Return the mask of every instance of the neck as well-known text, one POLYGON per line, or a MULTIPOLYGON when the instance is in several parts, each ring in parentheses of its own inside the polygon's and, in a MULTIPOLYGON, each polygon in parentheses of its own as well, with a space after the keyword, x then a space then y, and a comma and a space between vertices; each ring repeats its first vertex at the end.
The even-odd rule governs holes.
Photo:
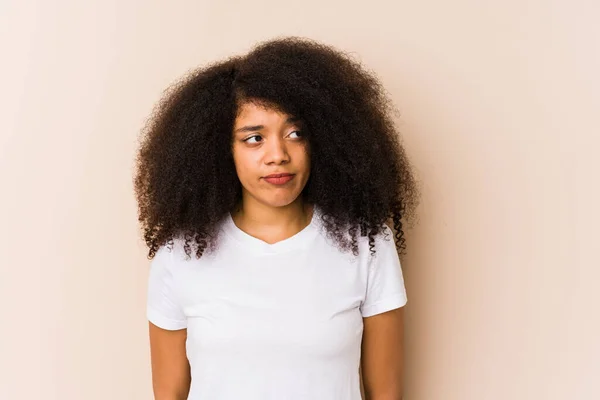
POLYGON ((231 213, 234 221, 239 228, 255 236, 276 238, 287 237, 291 236, 300 231, 310 224, 313 212, 313 206, 307 204, 300 198, 286 206, 276 207, 271 206, 258 202, 245 200, 231 213))

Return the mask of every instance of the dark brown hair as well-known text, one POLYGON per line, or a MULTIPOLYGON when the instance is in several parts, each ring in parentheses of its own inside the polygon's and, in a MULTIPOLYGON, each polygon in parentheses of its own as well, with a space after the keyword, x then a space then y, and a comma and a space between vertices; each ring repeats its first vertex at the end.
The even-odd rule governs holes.
POLYGON ((311 150, 311 174, 302 193, 305 202, 318 205, 322 212, 322 222, 329 236, 335 239, 341 249, 357 252, 357 234, 368 237, 371 254, 375 253, 374 236, 384 231, 384 223, 391 219, 397 248, 402 253, 405 247, 403 224, 414 217, 419 196, 416 182, 393 120, 394 107, 377 77, 346 53, 310 39, 294 37, 284 37, 258 44, 246 55, 233 57, 196 69, 168 88, 143 129, 136 161, 134 185, 140 220, 151 259, 161 245, 172 242, 174 237, 185 237, 185 252, 189 256, 192 242, 198 259, 208 249, 215 250, 219 222, 241 200, 241 185, 236 173, 231 149, 233 124, 241 101, 260 101, 302 119, 311 150))

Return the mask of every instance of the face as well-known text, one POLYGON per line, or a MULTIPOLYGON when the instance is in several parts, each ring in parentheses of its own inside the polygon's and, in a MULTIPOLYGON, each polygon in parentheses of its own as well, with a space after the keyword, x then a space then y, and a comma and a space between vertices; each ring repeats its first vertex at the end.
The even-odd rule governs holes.
POLYGON ((232 149, 234 161, 238 177, 243 187, 243 202, 258 202, 273 207, 280 207, 288 205, 298 199, 310 175, 310 157, 307 139, 303 135, 301 122, 289 115, 252 103, 244 103, 240 108, 234 124, 232 149), (292 174, 287 177, 276 179, 267 177, 273 174, 292 174))

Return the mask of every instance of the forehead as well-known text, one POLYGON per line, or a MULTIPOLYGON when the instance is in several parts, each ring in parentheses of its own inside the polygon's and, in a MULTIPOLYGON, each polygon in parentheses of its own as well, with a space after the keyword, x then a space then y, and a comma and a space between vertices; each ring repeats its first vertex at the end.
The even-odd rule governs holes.
POLYGON ((284 121, 292 117, 291 115, 279 110, 275 107, 266 104, 254 102, 245 102, 239 106, 235 121, 236 122, 236 126, 245 122, 255 121, 260 120, 267 123, 270 121, 275 122, 284 121))

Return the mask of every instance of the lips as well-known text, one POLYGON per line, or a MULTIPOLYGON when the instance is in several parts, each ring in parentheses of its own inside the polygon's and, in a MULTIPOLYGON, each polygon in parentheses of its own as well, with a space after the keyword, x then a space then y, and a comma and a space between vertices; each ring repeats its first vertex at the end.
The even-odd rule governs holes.
POLYGON ((293 176, 293 174, 289 173, 280 173, 278 174, 273 174, 263 177, 266 178, 279 178, 289 176, 293 176))
POLYGON ((293 179, 295 175, 293 174, 286 173, 283 173, 279 174, 272 174, 263 178, 268 183, 279 186, 280 185, 284 185, 293 179))

